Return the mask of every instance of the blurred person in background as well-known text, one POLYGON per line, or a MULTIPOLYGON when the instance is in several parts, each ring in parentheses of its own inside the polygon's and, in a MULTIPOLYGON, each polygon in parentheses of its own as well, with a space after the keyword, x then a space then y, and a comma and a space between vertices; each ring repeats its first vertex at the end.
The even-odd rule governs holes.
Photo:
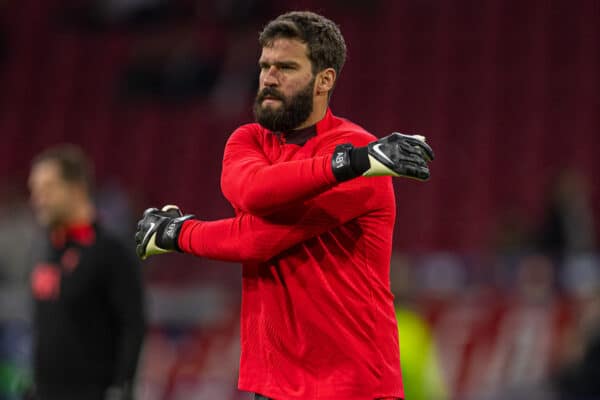
POLYGON ((581 254, 567 258, 565 262, 564 274, 565 288, 571 299, 573 323, 569 327, 562 343, 560 364, 553 380, 553 386, 560 400, 569 400, 574 399, 581 400, 596 399, 600 398, 600 259, 597 255, 587 254, 581 254))
POLYGON ((567 169, 558 174, 552 183, 549 196, 549 200, 541 226, 539 230, 537 242, 541 251, 560 258, 573 254, 592 252, 595 248, 595 227, 590 198, 589 185, 585 177, 574 170, 567 169))
POLYGON ((144 333, 143 295, 140 269, 131 251, 104 230, 96 219, 96 209, 91 197, 92 183, 91 165, 80 149, 69 144, 48 149, 36 157, 32 164, 29 180, 32 207, 39 223, 47 229, 48 238, 31 274, 31 288, 34 301, 34 398, 42 400, 94 399, 103 400, 123 400, 132 398, 132 387, 144 333))
POLYGON ((434 157, 432 151, 422 138, 395 133, 379 140, 359 126, 333 115, 328 106, 330 97, 346 57, 346 46, 338 27, 325 17, 309 12, 291 12, 280 16, 267 24, 259 38, 261 46, 259 88, 254 109, 257 123, 244 125, 231 135, 225 149, 221 182, 223 193, 236 210, 236 217, 214 221, 202 221, 190 215, 183 216, 176 206, 148 209, 139 223, 136 238, 138 255, 143 259, 151 255, 179 251, 202 257, 243 263, 242 278, 241 355, 238 389, 255 393, 255 399, 404 399, 401 375, 397 325, 389 279, 391 249, 396 206, 390 176, 406 176, 422 180, 429 178, 427 163, 434 157))
POLYGON ((443 400, 448 398, 446 385, 437 348, 434 332, 426 319, 417 311, 416 304, 418 286, 413 269, 407 258, 395 254, 392 259, 390 279, 396 310, 396 318, 398 322, 399 341, 401 350, 400 354, 405 395, 407 400, 443 400))

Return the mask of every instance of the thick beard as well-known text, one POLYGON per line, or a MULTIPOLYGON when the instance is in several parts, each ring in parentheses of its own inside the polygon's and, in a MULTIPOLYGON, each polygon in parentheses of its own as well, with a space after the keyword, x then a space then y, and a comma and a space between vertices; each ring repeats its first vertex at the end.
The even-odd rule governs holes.
POLYGON ((294 130, 306 121, 310 115, 313 109, 313 91, 315 79, 313 78, 306 86, 296 94, 290 98, 286 98, 280 92, 273 88, 267 87, 257 94, 254 106, 254 113, 256 121, 265 128, 273 132, 284 132, 294 130), (272 96, 280 100, 282 104, 279 108, 265 107, 261 106, 265 96, 272 96))

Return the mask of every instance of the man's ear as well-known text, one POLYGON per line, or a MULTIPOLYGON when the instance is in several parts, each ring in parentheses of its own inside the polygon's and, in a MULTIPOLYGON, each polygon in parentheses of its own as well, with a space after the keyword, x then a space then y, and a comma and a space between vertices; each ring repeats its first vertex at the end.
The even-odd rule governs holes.
POLYGON ((327 68, 317 74, 316 81, 316 95, 327 94, 332 90, 335 83, 336 77, 336 71, 332 68, 327 68))

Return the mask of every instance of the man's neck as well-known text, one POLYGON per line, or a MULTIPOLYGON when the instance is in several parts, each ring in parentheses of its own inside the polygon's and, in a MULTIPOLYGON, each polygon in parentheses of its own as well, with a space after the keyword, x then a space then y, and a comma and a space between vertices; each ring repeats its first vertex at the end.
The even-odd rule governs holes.
POLYGON ((65 218, 64 224, 66 227, 74 225, 86 224, 90 224, 94 221, 95 217, 95 209, 91 202, 85 202, 77 203, 73 208, 72 211, 66 219, 65 218))
POLYGON ((327 110, 327 105, 324 106, 326 107, 315 107, 310 115, 305 122, 293 130, 295 130, 295 131, 304 129, 309 127, 315 125, 325 117, 327 110))

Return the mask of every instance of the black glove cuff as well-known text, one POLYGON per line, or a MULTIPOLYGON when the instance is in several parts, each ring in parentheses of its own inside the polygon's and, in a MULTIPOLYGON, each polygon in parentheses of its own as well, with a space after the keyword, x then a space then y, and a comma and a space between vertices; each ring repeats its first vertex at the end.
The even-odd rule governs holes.
POLYGON ((196 219, 195 215, 186 215, 181 217, 175 218, 170 221, 161 228, 157 229, 157 235, 156 244, 160 247, 166 250, 174 250, 180 252, 182 252, 178 245, 178 239, 182 226, 184 222, 190 219, 196 219))
POLYGON ((354 171, 357 175, 362 175, 370 169, 370 164, 368 152, 368 145, 363 147, 358 147, 353 149, 350 154, 351 166, 354 171))
POLYGON ((332 170, 335 177, 338 182, 342 182, 356 177, 357 176, 351 166, 351 159, 350 154, 353 148, 352 144, 343 144, 336 146, 332 158, 332 170))
POLYGON ((346 181, 354 178, 360 176, 370 168, 370 164, 368 156, 368 147, 361 147, 355 148, 350 144, 344 144, 336 146, 332 159, 332 167, 333 173, 337 181, 340 182, 346 181))

